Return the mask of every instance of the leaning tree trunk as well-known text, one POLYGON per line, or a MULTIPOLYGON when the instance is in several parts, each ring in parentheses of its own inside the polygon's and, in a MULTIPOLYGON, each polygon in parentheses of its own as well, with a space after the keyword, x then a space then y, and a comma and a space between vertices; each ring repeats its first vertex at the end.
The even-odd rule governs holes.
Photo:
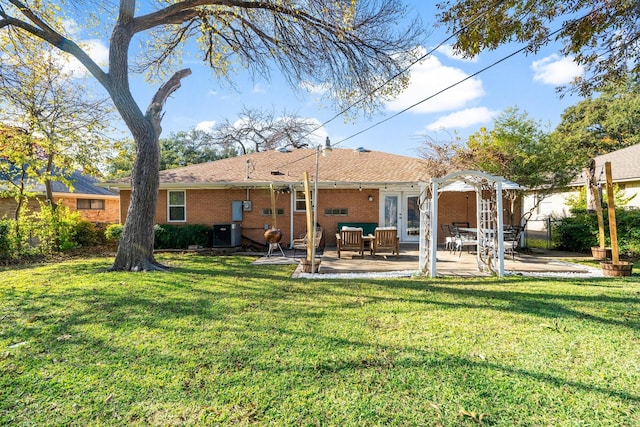
POLYGON ((131 196, 126 219, 115 260, 110 270, 142 271, 163 270, 163 266, 155 260, 153 253, 154 239, 154 223, 157 204, 159 185, 159 168, 160 156, 159 137, 161 133, 160 123, 163 115, 162 110, 167 97, 180 87, 180 80, 191 73, 189 68, 176 73, 158 90, 147 110, 142 123, 129 124, 136 147, 136 154, 131 177, 131 196))

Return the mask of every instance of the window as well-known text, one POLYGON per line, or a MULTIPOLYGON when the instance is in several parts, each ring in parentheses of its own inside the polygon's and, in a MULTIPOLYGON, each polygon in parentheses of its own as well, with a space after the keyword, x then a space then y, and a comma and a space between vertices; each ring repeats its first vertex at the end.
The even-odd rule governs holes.
MULTIPOLYGON (((295 210, 298 211, 306 211, 306 199, 304 191, 298 190, 295 193, 295 210)), ((313 197, 312 194, 311 197, 313 197)))
MULTIPOLYGON (((264 216, 268 216, 272 215, 272 213, 271 208, 263 208, 261 211, 261 215, 264 216)), ((279 216, 284 216, 284 209, 282 208, 276 208, 276 215, 279 216)))
POLYGON ((101 199, 77 199, 77 210, 105 210, 105 201, 101 199))
POLYGON ((346 208, 326 208, 325 211, 325 216, 348 216, 348 209, 346 208))
POLYGON ((168 191, 168 222, 186 222, 186 196, 185 191, 168 191))

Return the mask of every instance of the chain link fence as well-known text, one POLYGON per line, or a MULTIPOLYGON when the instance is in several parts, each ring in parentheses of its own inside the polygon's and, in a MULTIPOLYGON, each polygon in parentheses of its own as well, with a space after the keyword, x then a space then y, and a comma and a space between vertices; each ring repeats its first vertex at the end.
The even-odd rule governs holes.
POLYGON ((525 246, 531 248, 554 249, 554 235, 555 225, 560 222, 560 220, 549 218, 542 220, 528 220, 526 226, 524 236, 524 242, 525 246))

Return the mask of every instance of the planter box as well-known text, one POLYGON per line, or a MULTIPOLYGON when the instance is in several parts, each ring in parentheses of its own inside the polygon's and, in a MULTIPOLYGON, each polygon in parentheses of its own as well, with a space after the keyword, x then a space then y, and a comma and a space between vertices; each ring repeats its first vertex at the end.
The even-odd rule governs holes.
MULTIPOLYGON (((300 264, 304 273, 312 273, 311 268, 312 270, 312 265, 311 261, 306 259, 302 259, 301 261, 300 259, 300 264)), ((316 259, 315 262, 315 271, 312 272, 314 273, 318 273, 321 261, 321 259, 316 259)))
POLYGON ((621 261, 616 264, 614 264, 610 261, 600 263, 604 276, 617 277, 622 277, 631 276, 632 272, 633 263, 631 262, 621 261))
POLYGON ((591 247, 592 255, 592 257, 596 259, 601 260, 611 259, 612 257, 611 248, 591 247))

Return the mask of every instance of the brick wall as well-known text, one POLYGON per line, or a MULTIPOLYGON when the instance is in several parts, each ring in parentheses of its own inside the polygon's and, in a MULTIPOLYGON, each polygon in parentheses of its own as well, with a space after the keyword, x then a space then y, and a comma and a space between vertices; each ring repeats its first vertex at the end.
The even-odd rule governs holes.
MULTIPOLYGON (((67 206, 72 211, 78 211, 83 219, 96 223, 118 223, 120 210, 119 205, 120 203, 118 199, 105 199, 105 210, 91 209, 77 209, 77 196, 73 195, 65 195, 61 197, 56 197, 56 202, 61 205, 67 206)), ((13 218, 16 205, 14 198, 2 198, 0 201, 0 218, 13 218)), ((28 209, 32 212, 39 211, 40 207, 38 200, 33 198, 28 200, 28 209)), ((102 199, 98 196, 84 196, 79 198, 92 199, 102 199)), ((39 197, 39 199, 44 201, 44 197, 39 197)))
MULTIPOLYGON (((338 222, 378 222, 378 191, 339 190, 320 190, 318 195, 318 222, 325 230, 326 244, 335 246, 335 234, 338 222), (325 216, 325 207, 348 209, 348 216, 325 216), (374 195, 374 201, 368 202, 368 194, 374 195)), ((228 189, 224 190, 186 190, 186 224, 205 224, 210 225, 232 223, 232 200, 246 200, 247 195, 244 189, 228 189)), ((262 243, 265 225, 272 227, 272 215, 263 215, 262 210, 271 207, 271 198, 269 189, 253 189, 248 192, 252 205, 252 211, 243 211, 242 228, 243 236, 262 243)), ((290 224, 291 202, 292 193, 277 193, 276 198, 276 209, 284 209, 284 214, 276 218, 277 226, 283 233, 282 242, 288 244, 291 236, 290 224)), ((167 190, 161 190, 159 194, 155 220, 156 223, 167 223, 167 190)), ((293 212, 293 238, 305 234, 307 225, 305 212, 293 212)), ((126 221, 126 214, 130 200, 130 191, 124 190, 120 191, 121 202, 120 206, 122 222, 126 221)))
MULTIPOLYGON (((380 197, 378 190, 338 189, 319 189, 317 222, 324 228, 325 243, 330 246, 336 245, 335 236, 338 222, 378 222, 380 197), (325 214, 325 208, 347 208, 348 216, 331 216, 325 214), (373 202, 368 200, 369 195, 373 195, 373 202)), ((224 190, 186 190, 186 224, 203 224, 210 225, 232 223, 232 200, 242 201, 247 199, 246 189, 226 189, 224 190)), ((476 226, 476 208, 475 193, 449 192, 441 194, 439 201, 438 224, 450 224, 454 221, 469 221, 471 228, 476 226)), ((262 215, 263 208, 270 208, 271 202, 269 189, 252 189, 249 193, 249 199, 252 203, 252 211, 243 211, 242 224, 242 235, 263 244, 264 225, 272 227, 272 215, 262 215)), ((276 198, 276 208, 284 209, 284 215, 277 217, 277 227, 283 232, 282 243, 288 245, 291 235, 295 238, 305 234, 307 225, 305 212, 293 212, 293 233, 290 229, 291 193, 277 193, 276 198)), ((167 223, 167 190, 161 190, 159 194, 155 223, 167 223)), ((122 221, 125 221, 131 192, 123 189, 120 193, 121 201, 120 207, 122 221)), ((519 214, 515 214, 512 221, 505 212, 504 224, 516 224, 519 219, 519 214)), ((444 244, 444 237, 439 228, 438 238, 440 244, 444 244)), ((505 211, 510 208, 510 201, 504 200, 505 211)), ((519 212, 518 204, 515 212, 519 212)))

